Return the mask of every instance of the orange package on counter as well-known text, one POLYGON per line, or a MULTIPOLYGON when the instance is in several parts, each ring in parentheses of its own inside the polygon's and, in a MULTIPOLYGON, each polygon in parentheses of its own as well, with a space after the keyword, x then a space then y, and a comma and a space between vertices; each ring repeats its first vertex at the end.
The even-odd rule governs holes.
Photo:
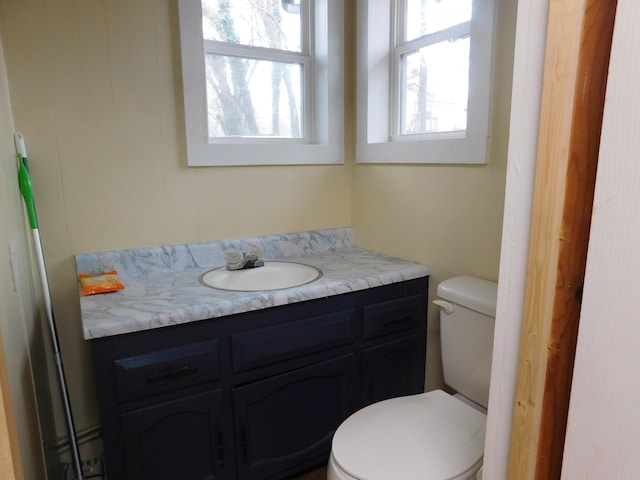
POLYGON ((78 277, 83 288, 81 293, 85 296, 103 293, 113 292, 115 291, 122 290, 126 287, 118 280, 117 272, 115 269, 114 271, 106 272, 99 274, 80 274, 78 277))

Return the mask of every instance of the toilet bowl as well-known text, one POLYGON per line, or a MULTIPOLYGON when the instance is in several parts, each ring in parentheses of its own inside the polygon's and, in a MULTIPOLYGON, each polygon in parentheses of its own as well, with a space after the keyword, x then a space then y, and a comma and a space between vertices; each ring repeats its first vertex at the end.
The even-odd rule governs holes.
POLYGON ((482 463, 486 418, 484 414, 451 395, 439 390, 431 392, 386 400, 371 405, 355 413, 341 425, 334 435, 332 453, 328 468, 328 480, 387 480, 464 479, 474 478, 482 463))
POLYGON ((354 413, 341 424, 334 435, 327 473, 327 480, 475 480, 482 466, 486 420, 486 410, 490 370, 486 368, 491 356, 497 283, 468 277, 458 277, 439 284, 437 304, 441 307, 442 347, 445 382, 460 393, 451 395, 441 390, 385 400, 368 406, 354 413))

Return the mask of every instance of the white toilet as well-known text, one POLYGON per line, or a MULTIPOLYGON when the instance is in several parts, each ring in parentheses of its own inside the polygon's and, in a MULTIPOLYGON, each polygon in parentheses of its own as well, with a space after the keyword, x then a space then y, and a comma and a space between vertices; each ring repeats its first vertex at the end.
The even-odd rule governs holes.
POLYGON ((457 277, 442 282, 436 290, 440 299, 433 302, 440 307, 442 355, 445 383, 457 391, 453 396, 440 390, 382 401, 368 406, 356 412, 344 421, 334 435, 328 469, 327 480, 459 480, 480 478, 483 456, 497 290, 497 283, 470 277, 457 277))

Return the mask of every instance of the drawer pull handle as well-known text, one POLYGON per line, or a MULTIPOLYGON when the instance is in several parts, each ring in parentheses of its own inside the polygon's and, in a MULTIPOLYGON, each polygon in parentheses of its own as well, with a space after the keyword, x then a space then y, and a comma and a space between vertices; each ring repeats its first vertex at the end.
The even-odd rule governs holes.
POLYGON ((393 326, 405 323, 412 320, 413 316, 409 314, 405 314, 394 318, 389 319, 384 322, 384 327, 393 326))
POLYGON ((147 375, 146 379, 147 383, 153 383, 159 381, 172 379, 174 378, 192 374, 197 372, 198 368, 190 364, 186 364, 175 367, 170 367, 165 369, 153 371, 153 372, 147 375))

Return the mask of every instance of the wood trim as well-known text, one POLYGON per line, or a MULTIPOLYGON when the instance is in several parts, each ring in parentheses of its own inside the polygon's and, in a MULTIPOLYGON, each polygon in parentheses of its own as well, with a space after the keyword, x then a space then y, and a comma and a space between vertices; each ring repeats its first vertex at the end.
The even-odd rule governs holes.
POLYGON ((616 0, 555 0, 550 4, 532 221, 526 293, 517 380, 509 466, 509 478, 550 480, 560 478, 574 358, 579 323, 581 290, 584 278, 607 75, 616 5, 616 0))

